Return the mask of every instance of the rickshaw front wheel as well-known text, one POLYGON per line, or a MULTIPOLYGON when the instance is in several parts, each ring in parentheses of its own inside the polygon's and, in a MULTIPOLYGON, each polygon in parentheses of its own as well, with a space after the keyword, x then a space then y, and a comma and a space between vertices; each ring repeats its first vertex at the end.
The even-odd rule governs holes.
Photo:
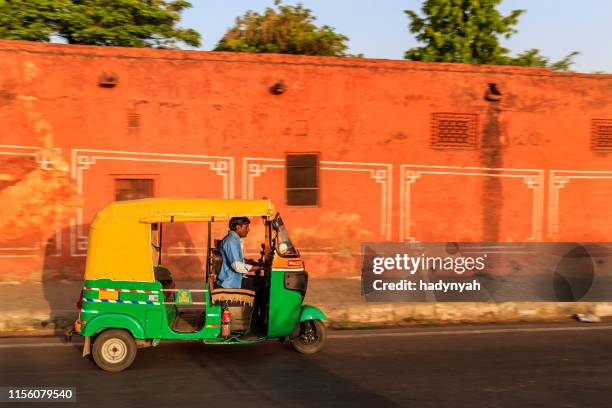
POLYGON ((110 372, 119 372, 128 368, 133 362, 135 358, 137 350, 137 346, 131 334, 124 330, 114 329, 103 331, 94 341, 92 353, 94 360, 99 367, 104 370, 110 372))
POLYGON ((295 337, 291 338, 291 342, 294 349, 299 352, 305 354, 312 354, 316 353, 322 349, 326 340, 327 333, 327 329, 324 323, 320 320, 307 320, 300 323, 300 329, 299 334, 295 337))

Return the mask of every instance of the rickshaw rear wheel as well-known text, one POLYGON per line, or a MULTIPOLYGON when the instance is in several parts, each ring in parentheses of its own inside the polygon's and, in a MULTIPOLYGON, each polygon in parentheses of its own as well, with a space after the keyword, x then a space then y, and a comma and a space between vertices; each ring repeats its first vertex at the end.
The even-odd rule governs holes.
POLYGON ((327 329, 324 323, 320 320, 306 320, 300 324, 299 334, 295 337, 291 338, 291 343, 294 349, 299 352, 305 354, 313 354, 318 352, 323 348, 327 335, 327 329))
POLYGON ((92 353, 95 363, 102 369, 109 372, 119 372, 128 368, 133 362, 136 356, 137 348, 134 338, 127 331, 118 329, 111 329, 103 332, 97 336, 94 342, 92 353))

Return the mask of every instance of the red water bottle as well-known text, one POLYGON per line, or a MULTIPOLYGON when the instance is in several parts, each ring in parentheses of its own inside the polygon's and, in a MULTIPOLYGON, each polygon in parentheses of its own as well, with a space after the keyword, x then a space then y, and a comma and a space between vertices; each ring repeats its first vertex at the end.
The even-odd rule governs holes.
POLYGON ((222 337, 229 337, 231 332, 231 318, 229 310, 227 308, 223 310, 221 318, 221 333, 222 337))

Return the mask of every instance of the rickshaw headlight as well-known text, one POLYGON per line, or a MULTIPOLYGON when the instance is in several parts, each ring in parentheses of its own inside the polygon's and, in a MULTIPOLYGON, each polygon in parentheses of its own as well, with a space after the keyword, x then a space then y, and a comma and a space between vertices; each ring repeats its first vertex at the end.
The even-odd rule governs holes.
POLYGON ((281 255, 285 254, 287 252, 288 248, 287 244, 285 243, 280 243, 279 246, 278 250, 281 255))

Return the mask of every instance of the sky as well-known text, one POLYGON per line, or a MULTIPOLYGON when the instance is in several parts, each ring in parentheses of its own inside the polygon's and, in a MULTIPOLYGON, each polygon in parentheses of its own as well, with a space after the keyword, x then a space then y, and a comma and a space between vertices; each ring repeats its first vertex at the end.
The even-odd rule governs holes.
MULTIPOLYGON (((574 50, 579 52, 572 69, 579 72, 589 72, 604 71, 612 74, 612 0, 504 0, 498 9, 506 16, 513 9, 523 9, 527 12, 522 15, 516 28, 518 32, 507 40, 502 40, 502 45, 510 50, 512 55, 533 48, 540 48, 541 54, 556 62, 574 50)), ((405 50, 419 45, 408 28, 409 19, 402 11, 407 9, 420 10, 422 0, 302 0, 301 3, 312 11, 318 25, 328 25, 334 27, 336 32, 349 37, 349 54, 363 54, 365 58, 402 59, 405 50)), ((202 50, 211 50, 227 29, 233 25, 235 18, 248 10, 263 12, 265 8, 273 6, 274 0, 191 0, 193 7, 183 12, 180 26, 196 29, 202 36, 202 50)), ((295 4, 299 1, 283 0, 283 4, 295 4)))

